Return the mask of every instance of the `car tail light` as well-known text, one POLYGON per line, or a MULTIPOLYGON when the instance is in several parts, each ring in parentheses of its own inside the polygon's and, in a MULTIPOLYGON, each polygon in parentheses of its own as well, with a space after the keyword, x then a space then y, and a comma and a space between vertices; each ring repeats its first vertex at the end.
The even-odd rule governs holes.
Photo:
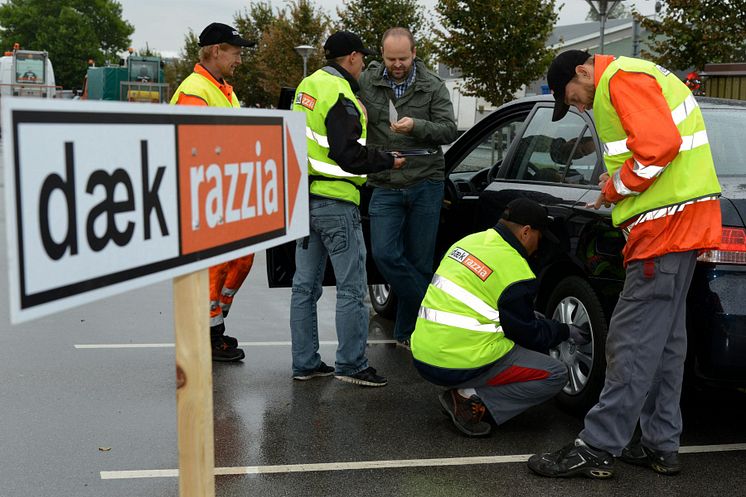
POLYGON ((698 261, 725 264, 746 264, 746 229, 733 227, 723 227, 721 244, 718 250, 713 250, 705 252, 698 257, 698 261))

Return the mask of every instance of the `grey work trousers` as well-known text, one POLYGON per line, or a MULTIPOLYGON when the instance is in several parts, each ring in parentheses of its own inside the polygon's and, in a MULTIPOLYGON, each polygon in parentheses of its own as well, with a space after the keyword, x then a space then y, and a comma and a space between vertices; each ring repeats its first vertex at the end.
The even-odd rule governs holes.
POLYGON ((455 388, 474 388, 477 394, 486 406, 495 422, 499 425, 524 411, 553 397, 566 385, 568 377, 566 366, 561 362, 547 355, 526 349, 516 344, 508 353, 493 364, 489 370, 474 378, 456 386, 455 388))
POLYGON ((584 428, 578 436, 586 443, 618 456, 631 439, 639 418, 642 434, 642 443, 649 448, 662 451, 677 451, 682 427, 680 397, 687 343, 686 328, 686 300, 696 261, 696 251, 670 253, 651 260, 631 262, 627 268, 624 287, 612 316, 606 344, 607 369, 605 383, 597 405, 591 409, 585 418, 584 428))

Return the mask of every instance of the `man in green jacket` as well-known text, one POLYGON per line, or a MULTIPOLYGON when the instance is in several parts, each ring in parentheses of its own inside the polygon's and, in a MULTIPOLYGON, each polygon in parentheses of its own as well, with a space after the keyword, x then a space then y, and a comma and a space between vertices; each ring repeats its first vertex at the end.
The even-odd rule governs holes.
POLYGON ((414 329, 418 310, 432 275, 435 242, 443 198, 444 160, 440 146, 454 141, 457 131, 450 96, 443 80, 428 70, 422 61, 417 59, 413 36, 409 30, 397 26, 386 31, 382 39, 383 65, 374 61, 360 77, 361 99, 368 112, 368 144, 390 150, 405 151, 421 150, 425 155, 408 157, 407 167, 368 175, 368 182, 374 189, 369 207, 372 255, 379 269, 398 297, 398 304, 394 337, 402 346, 409 347, 410 336, 414 329))

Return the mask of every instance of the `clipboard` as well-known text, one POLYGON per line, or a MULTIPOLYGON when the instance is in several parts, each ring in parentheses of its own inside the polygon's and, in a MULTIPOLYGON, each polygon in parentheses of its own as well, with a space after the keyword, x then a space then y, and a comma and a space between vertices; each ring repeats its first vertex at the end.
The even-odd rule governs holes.
POLYGON ((425 156, 434 155, 438 153, 438 149, 412 149, 408 150, 402 150, 396 151, 388 150, 384 151, 389 154, 401 157, 420 156, 425 156))

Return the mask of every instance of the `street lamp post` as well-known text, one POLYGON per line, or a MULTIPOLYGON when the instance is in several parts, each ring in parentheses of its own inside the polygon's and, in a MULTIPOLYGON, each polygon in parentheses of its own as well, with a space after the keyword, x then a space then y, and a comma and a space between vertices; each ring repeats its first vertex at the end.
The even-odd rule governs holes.
POLYGON ((599 53, 604 54, 604 40, 606 20, 609 12, 614 9, 621 0, 586 0, 589 5, 594 9, 599 16, 600 22, 600 34, 599 53), (598 4, 598 8, 597 6, 593 4, 598 4))
POLYGON ((307 75, 307 62, 308 58, 315 49, 315 47, 308 45, 300 45, 294 47, 294 50, 302 57, 303 61, 303 77, 305 78, 307 75))

